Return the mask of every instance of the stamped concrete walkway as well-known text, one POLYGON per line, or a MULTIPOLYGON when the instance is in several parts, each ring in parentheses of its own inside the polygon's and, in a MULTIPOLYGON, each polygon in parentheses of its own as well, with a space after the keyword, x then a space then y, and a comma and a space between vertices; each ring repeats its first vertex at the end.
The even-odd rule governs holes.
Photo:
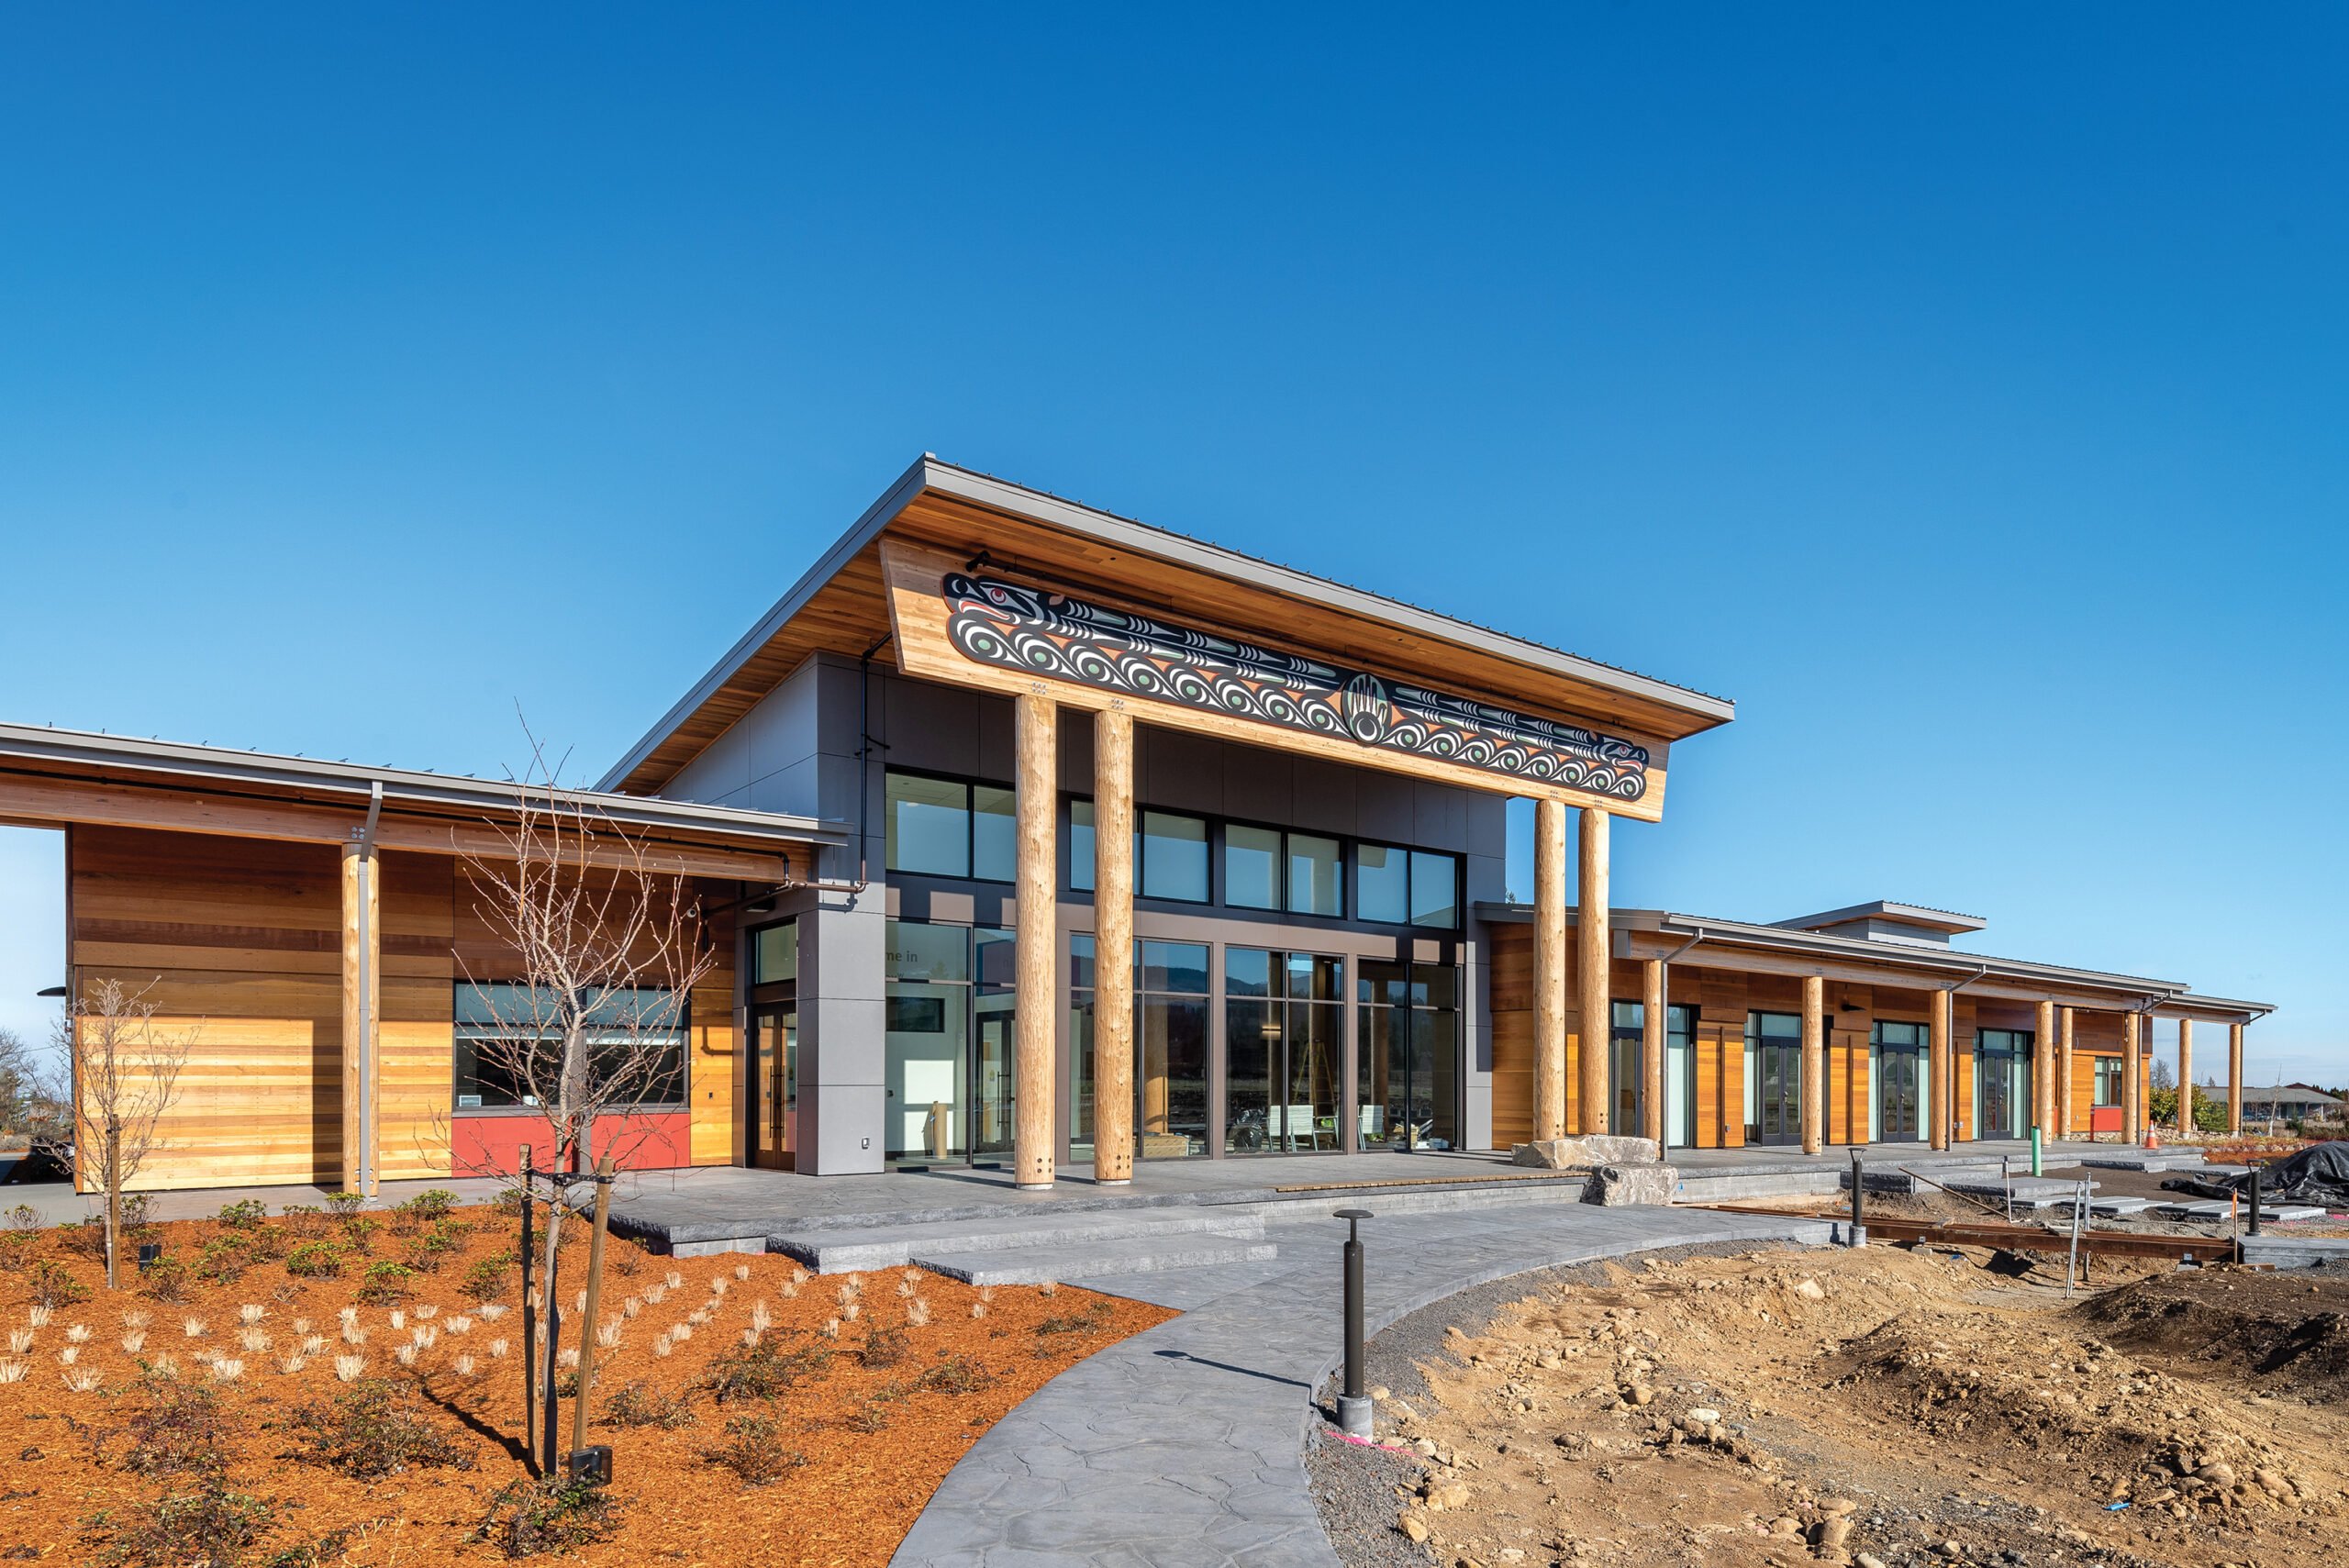
MULTIPOLYGON (((1341 1247, 1346 1228, 1322 1212, 1276 1227, 1277 1259, 1104 1282, 1105 1290, 1183 1309, 1183 1316, 1104 1351, 1057 1377, 990 1429, 950 1473, 892 1561, 897 1568, 1339 1568, 1309 1494, 1303 1456, 1316 1392, 1341 1356, 1341 1247)), ((1372 1332, 1453 1293, 1518 1273, 1664 1247, 1719 1240, 1823 1242, 1826 1223, 1672 1208, 1544 1204, 1459 1212, 1419 1212, 1364 1222, 1368 1327, 1372 1332)))

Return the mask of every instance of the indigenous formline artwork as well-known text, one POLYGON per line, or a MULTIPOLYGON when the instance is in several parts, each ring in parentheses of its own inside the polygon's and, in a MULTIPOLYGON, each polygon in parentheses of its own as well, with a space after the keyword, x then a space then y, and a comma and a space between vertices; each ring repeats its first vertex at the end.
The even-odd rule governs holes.
POLYGON ((1458 763, 1500 774, 1635 801, 1646 791, 1649 753, 1643 746, 1599 732, 1427 690, 1003 580, 955 572, 942 578, 949 639, 963 655, 982 663, 1288 728, 1349 739, 1364 745, 1458 763))

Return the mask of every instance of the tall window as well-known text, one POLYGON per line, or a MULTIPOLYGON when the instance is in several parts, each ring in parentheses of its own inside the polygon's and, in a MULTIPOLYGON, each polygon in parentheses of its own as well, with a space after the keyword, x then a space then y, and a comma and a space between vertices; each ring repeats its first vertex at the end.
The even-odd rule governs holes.
MULTIPOLYGON (((460 1110, 537 1106, 529 1079, 548 1086, 560 1063, 562 1041, 552 995, 520 984, 458 982, 454 988, 454 1101, 460 1110)), ((591 1077, 607 1081, 620 1072, 642 1089, 635 1103, 642 1109, 683 1106, 688 1101, 685 1071, 686 1009, 684 1001, 664 987, 612 988, 595 997, 588 1014, 591 1077)))
POLYGON ((885 776, 885 863, 889 871, 992 881, 1012 881, 1016 874, 1016 792, 1008 787, 933 777, 892 769, 885 776))
POLYGON ((885 1018, 885 1158, 900 1162, 955 1161, 998 1152, 1008 1147, 1011 1111, 1012 933, 1002 929, 894 919, 886 926, 885 1018))
POLYGON ((1773 1143, 1798 1140, 1801 1133, 1800 1093, 1801 1018, 1794 1014, 1751 1011, 1747 1020, 1745 1089, 1747 1141, 1773 1143))
POLYGON ((2031 1117, 2030 1062, 2034 1037, 2032 1031, 1981 1029, 1976 1034, 1974 1118, 1976 1138, 2021 1137, 2031 1117))
POLYGON ((1360 1148, 1445 1150, 1456 1146, 1459 1078, 1458 971, 1453 966, 1364 961, 1357 963, 1359 1015, 1357 1074, 1358 1139, 1360 1148))

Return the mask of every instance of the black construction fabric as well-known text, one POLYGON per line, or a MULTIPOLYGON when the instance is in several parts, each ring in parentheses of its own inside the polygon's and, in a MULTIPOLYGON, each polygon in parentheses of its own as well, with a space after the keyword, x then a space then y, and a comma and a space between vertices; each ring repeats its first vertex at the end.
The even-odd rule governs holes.
MULTIPOLYGON (((2263 1213, 2270 1201, 2283 1200, 2323 1206, 2332 1208, 2349 1208, 2349 1141, 2336 1140, 2312 1145, 2281 1162, 2266 1165, 2260 1173, 2263 1213)), ((2233 1192, 2248 1193, 2251 1179, 2248 1173, 2229 1178, 2226 1185, 2233 1192)))

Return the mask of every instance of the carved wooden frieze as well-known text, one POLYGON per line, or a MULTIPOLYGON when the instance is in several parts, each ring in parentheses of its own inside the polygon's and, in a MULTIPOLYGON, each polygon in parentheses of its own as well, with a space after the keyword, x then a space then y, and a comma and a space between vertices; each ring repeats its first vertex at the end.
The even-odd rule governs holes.
POLYGON ((1635 802, 1647 791, 1650 754, 1646 747, 1599 732, 1408 685, 993 577, 950 571, 941 581, 948 639, 965 656, 983 664, 1298 730, 1347 739, 1365 746, 1462 765, 1507 778, 1538 782, 1635 802))

